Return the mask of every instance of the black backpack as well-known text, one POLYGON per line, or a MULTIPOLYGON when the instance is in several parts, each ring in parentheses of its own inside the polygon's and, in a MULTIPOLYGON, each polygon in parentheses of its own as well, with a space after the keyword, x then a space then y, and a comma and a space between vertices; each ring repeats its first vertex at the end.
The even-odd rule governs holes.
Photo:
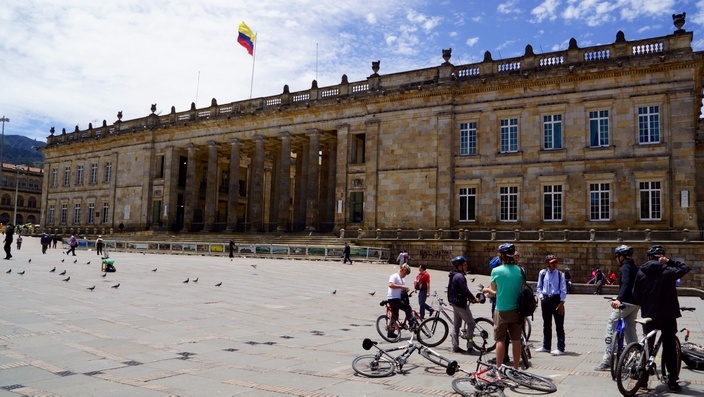
POLYGON ((533 289, 527 284, 526 279, 526 275, 525 271, 522 267, 520 268, 523 279, 523 288, 522 288, 518 298, 518 311, 520 316, 524 318, 528 317, 533 315, 537 307, 537 301, 533 289))

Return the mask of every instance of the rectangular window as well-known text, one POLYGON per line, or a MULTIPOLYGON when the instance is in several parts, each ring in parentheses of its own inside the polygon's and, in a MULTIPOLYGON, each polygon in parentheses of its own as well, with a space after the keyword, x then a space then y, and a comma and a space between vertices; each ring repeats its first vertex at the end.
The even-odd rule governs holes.
POLYGON ((610 183, 592 183, 589 185, 590 197, 590 220, 595 221, 603 221, 610 220, 610 183))
POLYGON ((60 220, 60 224, 67 224, 67 207, 66 205, 62 205, 61 210, 60 220))
POLYGON ((477 152, 477 125, 476 121, 471 123, 460 123, 460 155, 475 155, 477 152))
POLYGON ((83 185, 83 180, 84 166, 82 165, 78 165, 77 168, 76 185, 83 185))
POLYGON ((64 173, 64 177, 63 186, 69 186, 70 182, 70 167, 65 167, 64 173))
POLYGON ((91 168, 90 172, 89 181, 90 184, 96 184, 97 182, 98 169, 98 165, 97 163, 93 163, 92 165, 91 163, 91 168))
POLYGON ((165 156, 163 155, 158 155, 156 159, 156 171, 155 178, 164 178, 164 172, 165 156))
POLYGON ((647 107, 638 107, 638 122, 639 142, 640 144, 659 143, 660 139, 659 112, 659 106, 651 106, 647 107))
POLYGON ((476 188, 459 188, 459 203, 460 207, 459 220, 462 221, 476 221, 476 188))
POLYGON ((103 204, 101 218, 101 222, 104 224, 108 223, 109 208, 109 204, 106 202, 104 203, 103 204))
POLYGON ((88 206, 88 216, 87 223, 90 224, 94 224, 95 222, 95 204, 93 203, 89 203, 88 206))
POLYGON ((603 110, 601 111, 590 111, 589 116, 590 147, 608 147, 610 143, 609 138, 609 110, 603 110))
POLYGON ((81 204, 79 203, 75 203, 74 206, 73 223, 76 224, 80 224, 81 212, 81 204))
POLYGON ((543 131, 544 149, 549 150, 558 149, 562 149, 562 115, 550 115, 543 117, 543 131))
POLYGON ((349 221, 355 223, 361 223, 363 220, 363 212, 364 204, 363 206, 364 196, 364 192, 351 192, 350 194, 349 207, 349 221))
POLYGON ((518 152, 518 119, 512 119, 500 120, 500 152, 503 153, 518 152))
POLYGON ((109 183, 111 179, 112 167, 112 166, 111 162, 106 162, 105 167, 104 181, 105 183, 109 183))
POLYGON ((661 220, 661 182, 639 182, 640 198, 640 220, 661 220))
POLYGON ((51 179, 51 187, 57 187, 58 179, 58 169, 54 168, 53 170, 52 168, 51 179))
POLYGON ((55 215, 55 207, 53 204, 49 206, 48 217, 47 223, 51 225, 54 225, 55 219, 54 221, 55 215))
POLYGON ((517 221, 518 219, 517 213, 518 203, 518 186, 509 186, 507 187, 500 187, 500 221, 517 221))
POLYGON ((544 209, 543 214, 545 221, 558 221, 562 220, 562 204, 563 194, 561 185, 549 185, 543 187, 543 205, 544 209))

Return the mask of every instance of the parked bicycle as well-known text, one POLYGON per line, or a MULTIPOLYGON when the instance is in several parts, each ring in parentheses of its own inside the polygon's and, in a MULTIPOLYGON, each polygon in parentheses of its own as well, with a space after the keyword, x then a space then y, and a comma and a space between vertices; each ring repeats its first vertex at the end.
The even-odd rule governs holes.
POLYGON ((515 388, 519 386, 524 386, 534 390, 550 393, 557 391, 557 388, 553 382, 546 378, 510 367, 505 365, 498 366, 487 363, 482 360, 483 355, 486 349, 479 349, 480 355, 477 361, 475 371, 469 372, 461 369, 456 361, 449 364, 446 371, 448 375, 454 375, 458 370, 469 376, 460 378, 453 379, 452 384, 453 389, 462 396, 490 396, 495 394, 501 397, 503 397, 505 388, 515 388))
MULTIPOLYGON (((655 375, 661 382, 666 384, 668 379, 667 369, 664 362, 664 355, 661 359, 661 366, 660 371, 657 370, 656 357, 660 349, 662 342, 662 332, 656 328, 647 334, 638 342, 634 342, 626 346, 619 359, 616 371, 616 380, 618 388, 622 395, 627 396, 634 396, 640 388, 646 388, 648 383, 649 375, 655 375), (655 340, 656 342, 651 346, 648 340, 655 340)), ((675 337, 676 343, 677 367, 675 376, 679 375, 681 363, 681 345, 679 339, 675 337)), ((636 322, 643 325, 650 321, 650 318, 636 319, 636 322)), ((694 308, 681 307, 680 309, 684 311, 690 311, 694 308)))
POLYGON ((441 355, 430 348, 414 342, 412 336, 406 345, 385 349, 381 349, 376 342, 368 338, 363 339, 362 347, 366 350, 370 350, 373 347, 378 350, 376 354, 365 354, 353 359, 352 366, 355 372, 363 376, 374 378, 390 376, 396 372, 402 372, 405 365, 413 353, 417 352, 423 357, 435 364, 447 368, 453 361, 441 355), (398 352, 403 352, 397 356, 394 356, 389 353, 398 352))
MULTIPOLYGON (((406 318, 403 322, 399 321, 399 313, 391 307, 387 300, 380 301, 380 306, 386 306, 386 314, 379 316, 376 321, 376 327, 377 331, 382 338, 388 342, 395 343, 402 339, 402 335, 403 331, 411 331, 411 333, 417 334, 419 330, 423 328, 422 326, 412 330, 406 318), (393 337, 389 335, 395 335, 393 337)), ((418 312, 414 309, 412 309, 413 315, 416 320, 417 324, 421 324, 422 320, 418 312)), ((415 291, 411 291, 408 295, 411 297, 415 291)), ((431 332, 426 329, 423 334, 427 334, 431 332)))
MULTIPOLYGON (((612 379, 616 380, 616 370, 620 356, 626 346, 625 343, 625 332, 626 322, 622 315, 623 309, 628 306, 632 306, 632 304, 622 302, 622 303, 619 307, 619 319, 615 326, 611 338, 605 342, 609 345, 608 349, 610 353, 610 371, 612 379)), ((614 297, 604 297, 604 298, 612 301, 618 299, 614 297)))
MULTIPOLYGON (((448 313, 452 313, 452 309, 444 301, 435 290, 431 296, 437 300, 438 307, 432 315, 421 322, 420 328, 424 331, 418 334, 418 338, 419 342, 428 347, 434 347, 439 345, 445 341, 449 333, 449 328, 453 321, 453 317, 448 313)), ((475 317, 475 329, 473 335, 468 335, 466 322, 460 332, 459 338, 467 341, 467 350, 473 348, 478 350, 484 348, 491 352, 495 348, 494 333, 494 325, 492 320, 482 317, 475 317)), ((483 303, 484 294, 478 294, 479 303, 483 303)))

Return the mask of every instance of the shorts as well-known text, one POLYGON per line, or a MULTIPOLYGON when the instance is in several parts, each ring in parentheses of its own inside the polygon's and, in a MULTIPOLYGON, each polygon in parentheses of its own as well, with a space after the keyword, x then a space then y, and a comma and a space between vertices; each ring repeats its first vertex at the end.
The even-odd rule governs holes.
POLYGON ((507 334, 511 336, 512 341, 519 341, 522 330, 522 321, 517 309, 503 312, 496 310, 494 314, 494 337, 496 341, 505 341, 507 334))

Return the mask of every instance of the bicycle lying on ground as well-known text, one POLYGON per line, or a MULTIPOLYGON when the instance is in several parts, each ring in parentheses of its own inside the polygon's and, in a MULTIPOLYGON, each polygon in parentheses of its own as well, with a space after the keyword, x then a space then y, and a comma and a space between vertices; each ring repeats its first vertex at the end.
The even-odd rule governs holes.
POLYGON ((363 376, 374 378, 385 377, 393 374, 398 371, 401 372, 412 354, 417 351, 422 356, 433 363, 441 366, 447 368, 453 361, 446 358, 428 347, 413 342, 413 336, 406 345, 385 349, 381 349, 376 342, 366 338, 363 340, 362 347, 366 350, 370 350, 373 346, 378 350, 376 354, 365 354, 353 359, 352 366, 355 372, 363 376), (390 353, 402 351, 400 355, 394 357, 390 353))
MULTIPOLYGON (((647 388, 648 384, 649 375, 656 375, 662 383, 667 383, 668 379, 667 369, 664 360, 664 354, 661 358, 661 367, 659 372, 655 360, 662 344, 662 332, 657 329, 651 331, 638 342, 633 342, 626 346, 619 359, 616 370, 616 380, 618 388, 622 395, 627 396, 634 396, 640 388, 647 388), (648 340, 655 340, 656 342, 651 346, 648 340)), ((681 345, 679 339, 675 337, 676 344, 677 366, 676 373, 671 375, 678 376, 681 364, 681 345)), ((636 319, 636 322, 643 325, 652 320, 649 318, 636 319)), ((680 310, 685 311, 691 311, 695 308, 681 307, 680 310)))
POLYGON ((465 377, 453 379, 452 384, 453 389, 462 396, 473 396, 477 397, 484 396, 497 395, 503 397, 505 388, 515 388, 519 386, 523 386, 535 390, 550 393, 557 391, 557 388, 553 382, 546 378, 510 367, 505 365, 497 366, 482 361, 483 354, 485 353, 485 349, 479 349, 480 355, 474 372, 469 372, 461 369, 456 361, 450 363, 447 368, 446 373, 452 376, 457 371, 465 373, 469 377, 465 377))
POLYGON ((684 338, 684 342, 681 346, 681 360, 692 370, 704 370, 704 346, 690 341, 689 342, 690 330, 684 327, 680 332, 686 332, 684 338))
MULTIPOLYGON (((431 296, 436 299, 438 303, 438 307, 432 315, 421 322, 420 328, 424 331, 418 333, 418 339, 421 344, 430 347, 434 347, 439 345, 444 342, 449 333, 449 325, 453 324, 453 319, 448 313, 453 311, 435 291, 431 296)), ((473 348, 478 350, 484 346, 488 346, 486 351, 491 351, 495 349, 494 332, 494 323, 489 319, 481 317, 474 318, 475 324, 475 329, 473 335, 468 335, 466 322, 461 330, 459 338, 467 341, 467 350, 473 348)))

